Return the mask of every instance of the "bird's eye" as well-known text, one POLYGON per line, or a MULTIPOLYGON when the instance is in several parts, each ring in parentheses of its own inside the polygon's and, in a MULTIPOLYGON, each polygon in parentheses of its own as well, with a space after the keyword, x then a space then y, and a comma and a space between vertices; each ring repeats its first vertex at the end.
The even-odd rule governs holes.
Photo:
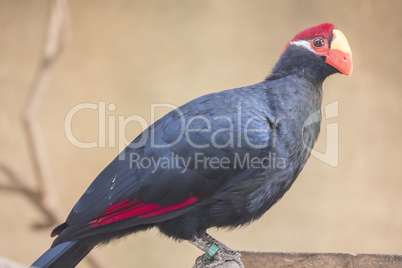
POLYGON ((315 40, 314 38, 313 45, 316 47, 323 47, 324 45, 325 44, 323 39, 321 38, 316 38, 315 40))

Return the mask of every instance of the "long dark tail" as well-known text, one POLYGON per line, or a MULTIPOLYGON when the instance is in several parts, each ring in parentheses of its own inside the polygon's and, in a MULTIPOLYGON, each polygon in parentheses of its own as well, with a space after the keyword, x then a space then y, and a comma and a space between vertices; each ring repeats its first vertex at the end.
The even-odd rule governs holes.
POLYGON ((65 242, 49 249, 33 263, 31 267, 46 268, 70 268, 74 267, 92 250, 94 246, 81 241, 68 241, 70 242, 65 242))

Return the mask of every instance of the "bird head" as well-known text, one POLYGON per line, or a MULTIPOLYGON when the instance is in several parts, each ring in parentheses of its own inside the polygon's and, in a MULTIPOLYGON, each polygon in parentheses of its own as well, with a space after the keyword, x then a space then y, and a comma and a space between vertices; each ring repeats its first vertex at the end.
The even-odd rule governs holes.
POLYGON ((351 50, 345 35, 332 24, 328 23, 324 23, 304 30, 297 34, 288 44, 285 49, 285 51, 292 46, 298 46, 316 54, 327 64, 333 67, 341 73, 347 75, 351 75, 353 71, 353 62, 351 50))

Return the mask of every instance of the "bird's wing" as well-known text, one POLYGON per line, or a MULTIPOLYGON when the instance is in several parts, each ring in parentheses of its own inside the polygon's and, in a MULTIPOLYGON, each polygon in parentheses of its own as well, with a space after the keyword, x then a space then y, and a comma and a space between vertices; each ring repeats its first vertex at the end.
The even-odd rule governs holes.
POLYGON ((221 92, 201 97, 171 112, 159 120, 142 134, 101 172, 74 207, 66 221, 69 226, 79 228, 113 226, 115 230, 138 224, 154 223, 167 220, 183 214, 192 206, 214 195, 224 184, 250 169, 248 161, 254 157, 258 157, 270 141, 271 130, 265 118, 251 107, 246 96, 233 97, 230 93, 221 92), (244 109, 238 108, 240 102, 244 109))

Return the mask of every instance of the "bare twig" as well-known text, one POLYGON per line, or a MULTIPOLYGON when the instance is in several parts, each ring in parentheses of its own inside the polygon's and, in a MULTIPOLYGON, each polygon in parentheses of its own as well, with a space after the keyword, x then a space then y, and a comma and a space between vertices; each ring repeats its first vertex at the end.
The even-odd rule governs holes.
MULTIPOLYGON (((34 173, 36 182, 36 187, 32 189, 12 170, 8 167, 0 163, 0 171, 8 177, 10 185, 4 185, 0 184, 0 190, 18 193, 24 196, 41 211, 46 218, 45 223, 37 224, 34 227, 47 228, 63 221, 57 200, 54 195, 52 189, 52 184, 49 160, 47 154, 46 143, 40 127, 38 123, 37 116, 45 90, 47 89, 52 67, 55 62, 61 53, 70 36, 68 4, 65 0, 52 0, 51 5, 50 18, 44 42, 44 48, 40 64, 30 91, 27 100, 23 116, 23 124, 28 142, 28 147, 33 164, 34 173)), ((92 267, 112 267, 98 254, 91 253, 86 259, 92 267)))
POLYGON ((67 20, 68 14, 67 3, 63 0, 53 0, 50 15, 50 19, 44 44, 44 49, 41 64, 35 77, 35 80, 29 93, 23 120, 25 129, 27 136, 29 149, 37 182, 37 192, 41 201, 51 215, 56 215, 48 220, 51 226, 60 219, 57 201, 51 193, 52 183, 50 172, 50 167, 46 151, 46 144, 40 127, 37 121, 37 112, 41 102, 44 92, 47 87, 50 75, 50 71, 53 64, 60 54, 67 40, 67 35, 69 34, 67 20))
POLYGON ((45 216, 46 220, 43 222, 34 224, 33 228, 47 228, 53 225, 57 220, 58 215, 54 214, 54 212, 48 209, 48 207, 43 203, 39 193, 37 190, 33 190, 24 183, 17 174, 8 167, 0 163, 0 169, 9 179, 11 185, 6 185, 0 184, 0 190, 5 191, 21 194, 26 198, 45 216))
POLYGON ((20 264, 10 260, 0 257, 0 267, 5 268, 26 268, 26 266, 20 264))

